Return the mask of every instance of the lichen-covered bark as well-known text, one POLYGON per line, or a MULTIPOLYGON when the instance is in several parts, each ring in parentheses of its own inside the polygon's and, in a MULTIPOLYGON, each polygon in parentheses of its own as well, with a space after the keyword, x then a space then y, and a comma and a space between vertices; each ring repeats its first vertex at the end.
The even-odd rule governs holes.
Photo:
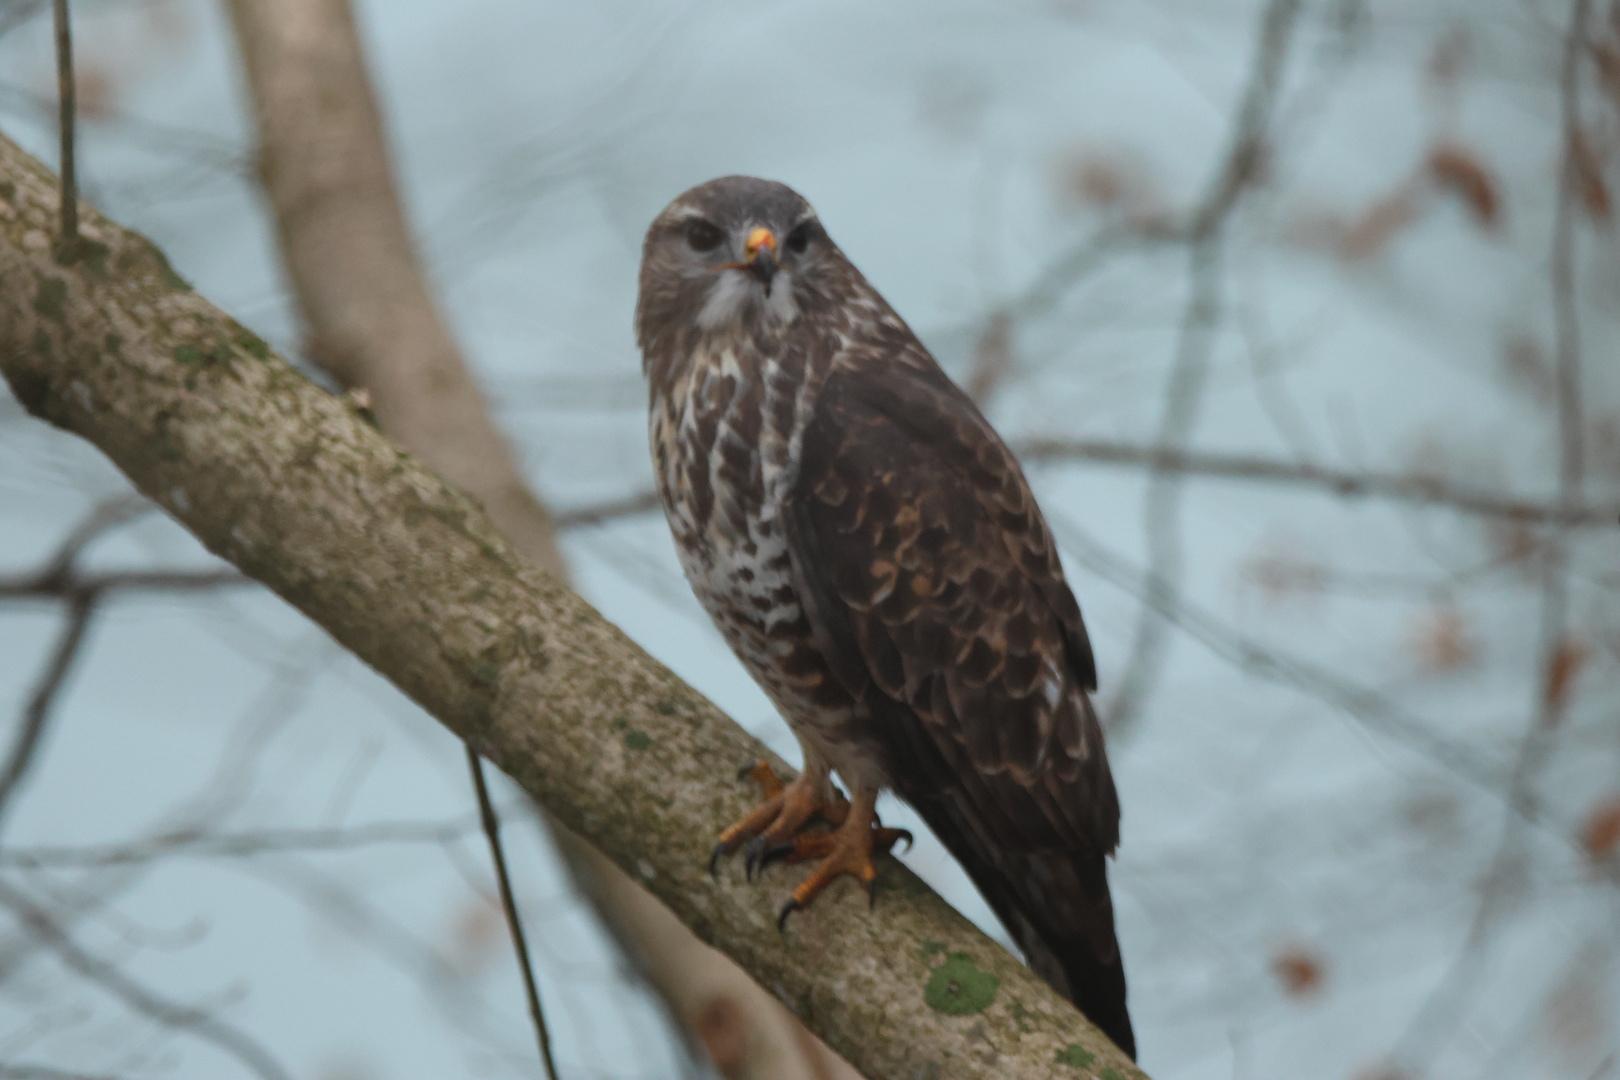
POLYGON ((749 885, 730 867, 717 882, 705 870, 716 832, 747 808, 752 792, 730 780, 735 765, 768 754, 760 744, 644 653, 566 587, 519 557, 475 503, 366 424, 346 403, 310 383, 176 277, 156 247, 85 208, 82 241, 70 250, 52 243, 56 181, 46 169, 0 135, 0 371, 29 412, 93 442, 145 492, 218 553, 287 599, 513 777, 561 821, 607 853, 704 939, 731 956, 864 1074, 872 1078, 1051 1077, 1121 1080, 1141 1074, 1060 998, 896 862, 882 868, 874 913, 857 888, 838 886, 779 934, 773 916, 797 875, 783 870, 749 885))

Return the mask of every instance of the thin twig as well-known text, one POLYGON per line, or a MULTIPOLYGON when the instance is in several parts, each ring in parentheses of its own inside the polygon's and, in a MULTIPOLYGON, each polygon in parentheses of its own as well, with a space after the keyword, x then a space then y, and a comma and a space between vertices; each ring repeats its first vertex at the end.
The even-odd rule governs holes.
POLYGON ((656 492, 648 491, 624 498, 557 512, 553 516, 553 523, 556 529, 561 530, 598 526, 620 518, 653 512, 659 509, 661 505, 656 492))
POLYGON ((499 834, 499 822, 487 788, 482 760, 470 743, 466 748, 468 763, 478 800, 481 819, 490 847, 502 904, 512 937, 514 949, 524 982, 528 1005, 535 1029, 539 1053, 549 1080, 557 1080, 557 1070, 553 1058, 549 1033, 540 999, 530 956, 510 880, 499 834))
MULTIPOLYGON (((1156 440, 1159 446, 1183 451, 1197 421, 1222 312, 1221 282, 1225 227, 1235 206, 1258 172, 1265 152, 1266 137, 1300 0, 1270 0, 1263 14, 1253 70, 1238 110, 1229 147, 1219 170, 1188 222, 1188 292, 1156 440)), ((1162 667, 1168 645, 1168 629, 1158 611, 1175 600, 1183 569, 1180 520, 1183 486, 1180 474, 1153 468, 1145 501, 1144 518, 1150 557, 1150 600, 1140 611, 1134 640, 1117 689, 1105 710, 1105 721, 1116 738, 1126 732, 1145 707, 1162 667)))
POLYGON ((48 564, 39 576, 42 580, 65 580, 77 559, 90 544, 111 530, 129 522, 155 508, 154 504, 136 492, 99 501, 86 516, 64 539, 48 564))
POLYGON ((56 576, 34 575, 0 578, 0 600, 13 600, 45 598, 77 602, 86 598, 99 598, 105 594, 129 591, 165 592, 194 592, 254 584, 252 579, 234 570, 122 570, 95 574, 56 576))
POLYGON ((56 645, 27 705, 4 767, 0 772, 0 822, 34 761, 55 701, 82 643, 95 607, 95 594, 87 594, 76 599, 70 606, 56 645))
MULTIPOLYGON (((1511 898, 1513 876, 1522 870, 1525 822, 1534 820, 1540 807, 1535 784, 1551 752, 1569 701, 1568 682, 1554 677, 1568 647, 1569 595, 1567 525, 1561 522, 1541 551, 1540 679, 1533 679, 1530 718, 1516 756, 1500 838, 1480 890, 1480 897, 1461 950, 1412 1020, 1391 1055, 1404 1071, 1419 1075, 1457 1029, 1479 986, 1478 971, 1485 962, 1490 933, 1503 904, 1511 898)), ((1579 131, 1579 65, 1591 0, 1573 0, 1561 68, 1562 155, 1549 270, 1554 302, 1558 388, 1557 432, 1560 448, 1558 506, 1567 511, 1579 503, 1583 466, 1579 373, 1579 339, 1573 268, 1575 154, 1579 131)))
POLYGON ((1327 494, 1343 497, 1374 497, 1447 508, 1474 515, 1526 523, 1551 523, 1575 526, 1614 525, 1620 518, 1620 504, 1600 506, 1529 500, 1460 487, 1438 477, 1415 474, 1359 472, 1247 455, 1191 451, 1169 447, 1096 440, 1044 437, 1013 441, 1012 448, 1023 462, 1083 461, 1098 464, 1147 467, 1163 472, 1247 481, 1280 483, 1321 489, 1327 494))
POLYGON ((127 843, 0 849, 0 867, 27 869, 97 868, 142 863, 172 856, 199 858, 240 858, 269 853, 343 851, 388 844, 451 844, 481 830, 481 820, 476 818, 418 822, 387 822, 338 828, 280 829, 221 834, 195 828, 167 833, 127 843))
POLYGON ((332 873, 294 855, 278 858, 245 860, 229 863, 229 868, 295 897, 333 927, 412 980, 445 1022, 479 1045, 509 1069, 520 1072, 528 1068, 532 1060, 518 1050, 497 1026, 490 1003, 480 994, 469 972, 448 954, 350 884, 352 876, 335 867, 332 873))
POLYGON ((78 1070, 65 1070, 42 1065, 0 1063, 0 1080, 113 1080, 113 1078, 100 1074, 93 1074, 78 1070))
POLYGON ((68 0, 53 0, 54 29, 58 82, 60 153, 60 202, 61 240, 67 243, 78 239, 78 192, 75 147, 76 91, 73 67, 71 31, 68 0))
POLYGON ((291 1080, 290 1076, 265 1048, 247 1034, 205 1010, 168 1001, 130 978, 114 965, 88 953, 72 940, 48 912, 0 879, 0 905, 7 907, 35 938, 47 947, 64 965, 123 1002, 126 1006, 166 1027, 184 1031, 219 1047, 264 1080, 291 1080))
POLYGON ((1590 0, 1575 0, 1565 49, 1561 82, 1562 122, 1560 175, 1550 264, 1555 320, 1556 373, 1558 392, 1558 433, 1560 441, 1560 503, 1567 508, 1579 500, 1584 464, 1584 423, 1581 399, 1580 338, 1574 281, 1574 205, 1581 138, 1579 107, 1579 65, 1590 7, 1590 0))
POLYGON ((1467 744, 1437 733, 1432 726, 1377 691, 1351 682, 1311 662, 1268 647, 1175 592, 1154 588, 1150 571, 1140 569, 1107 548, 1060 511, 1049 515, 1066 556, 1155 610, 1159 616, 1216 655, 1247 674, 1303 692, 1351 716, 1369 730, 1375 731, 1417 752, 1445 770, 1500 799, 1507 788, 1508 768, 1467 744))

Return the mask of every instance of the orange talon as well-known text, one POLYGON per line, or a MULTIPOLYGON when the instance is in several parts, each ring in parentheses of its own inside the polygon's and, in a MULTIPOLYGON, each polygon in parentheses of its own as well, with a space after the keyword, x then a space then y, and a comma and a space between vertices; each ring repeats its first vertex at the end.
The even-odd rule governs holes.
POLYGON ((820 858, 818 865, 795 890, 779 914, 778 927, 782 930, 789 915, 808 906, 837 878, 846 874, 853 876, 867 889, 869 897, 874 897, 875 870, 873 855, 887 853, 898 840, 905 839, 909 845, 912 836, 906 830, 882 828, 875 814, 876 791, 856 794, 842 824, 832 832, 803 834, 795 838, 789 860, 820 858))
MULTIPOLYGON (((777 863, 791 866, 807 861, 823 859, 832 854, 836 843, 837 831, 800 832, 790 843, 779 845, 764 852, 760 860, 760 868, 777 863)), ((873 856, 889 853, 899 841, 904 840, 909 850, 914 838, 908 830, 883 827, 874 820, 872 847, 873 856)))
POLYGON ((871 896, 876 874, 873 856, 888 853, 902 838, 910 846, 913 838, 909 831, 883 827, 875 814, 876 791, 859 793, 852 802, 828 787, 823 772, 816 781, 802 776, 784 784, 769 764, 760 760, 738 770, 738 779, 752 779, 760 785, 764 800, 741 819, 723 831, 708 863, 711 874, 717 875, 719 858, 737 853, 746 844, 745 872, 748 878, 775 862, 795 863, 819 860, 817 866, 794 891, 778 918, 779 929, 791 912, 808 906, 833 880, 847 873, 858 878, 871 896), (803 831, 805 825, 816 817, 835 828, 803 831))
POLYGON ((785 785, 767 762, 759 761, 740 770, 739 777, 750 777, 760 784, 765 800, 722 833, 712 853, 709 865, 711 874, 717 875, 719 858, 734 854, 745 843, 753 839, 745 868, 750 879, 759 862, 759 855, 768 847, 773 848, 793 838, 807 821, 819 814, 834 814, 841 820, 847 806, 841 799, 830 803, 824 796, 824 783, 810 781, 802 776, 785 785))

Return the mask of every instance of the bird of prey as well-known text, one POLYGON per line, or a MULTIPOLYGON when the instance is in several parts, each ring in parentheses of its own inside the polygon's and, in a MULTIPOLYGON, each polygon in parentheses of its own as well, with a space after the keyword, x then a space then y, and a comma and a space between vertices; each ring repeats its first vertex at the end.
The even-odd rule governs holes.
POLYGON ((914 807, 971 876, 1037 972, 1134 1058, 1135 1049, 1105 864, 1118 841, 1119 802, 1090 693, 1097 673, 1080 610, 1064 578, 1052 534, 1014 457, 976 407, 830 238, 808 202, 788 186, 730 175, 680 194, 651 224, 644 242, 635 325, 650 391, 649 435, 658 491, 689 583, 726 640, 779 710, 803 746, 804 771, 785 786, 763 763, 751 769, 768 798, 720 836, 714 858, 744 850, 749 874, 773 861, 819 861, 780 913, 783 920, 844 873, 871 887, 874 859, 903 835, 878 823, 874 805, 881 789, 891 789, 914 807), (848 789, 847 800, 832 783, 834 770, 848 789))

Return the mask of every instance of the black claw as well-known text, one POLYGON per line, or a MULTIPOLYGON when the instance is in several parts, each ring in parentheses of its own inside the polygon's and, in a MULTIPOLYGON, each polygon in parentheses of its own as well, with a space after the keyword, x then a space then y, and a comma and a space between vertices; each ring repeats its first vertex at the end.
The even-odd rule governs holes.
POLYGON ((896 843, 903 839, 906 845, 905 851, 908 855, 912 848, 914 840, 913 834, 908 830, 901 829, 897 830, 899 834, 896 838, 896 843))
POLYGON ((795 851, 794 843, 787 842, 772 845, 764 849, 758 858, 757 869, 761 874, 770 865, 783 861, 795 851))
POLYGON ((745 876, 748 881, 752 881, 755 872, 764 869, 760 859, 764 851, 765 841, 763 835, 754 837, 744 849, 745 861, 745 876))
POLYGON ((876 878, 866 885, 869 901, 869 910, 875 910, 876 896, 876 878))
POLYGON ((720 859, 727 854, 726 849, 726 845, 723 843, 717 843, 712 851, 709 863, 709 871, 712 877, 718 879, 718 864, 720 859))
POLYGON ((795 899, 790 898, 784 905, 780 912, 777 920, 777 924, 779 932, 785 932, 785 924, 788 918, 794 911, 799 910, 800 906, 795 899))
POLYGON ((751 774, 762 762, 756 759, 745 764, 739 768, 736 775, 739 782, 749 779, 751 774))

